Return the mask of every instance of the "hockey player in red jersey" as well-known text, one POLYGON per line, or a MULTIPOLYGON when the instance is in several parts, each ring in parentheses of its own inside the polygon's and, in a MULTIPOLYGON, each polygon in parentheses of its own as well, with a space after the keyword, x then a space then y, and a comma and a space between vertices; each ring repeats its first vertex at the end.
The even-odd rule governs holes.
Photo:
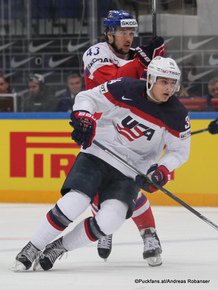
POLYGON ((137 175, 122 163, 107 154, 92 142, 94 138, 134 167, 145 174, 154 183, 163 186, 169 181, 169 173, 179 167, 188 160, 190 148, 190 125, 187 111, 174 94, 179 89, 180 81, 180 70, 173 59, 158 56, 150 62, 147 73, 148 81, 129 78, 122 78, 107 82, 93 89, 81 92, 77 95, 71 116, 71 124, 74 129, 71 136, 78 145, 82 145, 81 151, 78 156, 61 189, 62 196, 48 213, 33 235, 30 241, 18 254, 12 270, 16 271, 29 270, 33 264, 34 271, 40 269, 47 270, 51 269, 58 258, 66 252, 85 246, 103 237, 114 233, 134 211, 139 187, 151 193, 157 190, 143 175, 137 175), (99 195, 100 209, 94 217, 87 218, 81 222, 72 230, 55 240, 68 226, 72 222, 87 209, 97 191, 99 195), (96 122, 93 115, 97 110, 103 113, 101 119, 96 122), (162 153, 164 146, 166 146, 163 155, 162 153))
MULTIPOLYGON (((146 45, 133 49, 131 48, 134 37, 138 29, 138 25, 136 19, 127 12, 112 10, 104 20, 105 34, 106 41, 98 43, 90 47, 83 55, 84 69, 84 74, 86 89, 90 89, 107 81, 115 79, 122 76, 134 78, 140 78, 146 69, 148 64, 153 57, 164 54, 164 45, 163 38, 159 37, 150 39, 146 45)), ((134 212, 132 218, 136 225, 144 242, 143 258, 147 260, 148 264, 152 266, 156 266, 161 265, 162 261, 160 255, 162 251, 156 231, 156 227, 154 218, 150 204, 145 195, 139 192, 134 212)), ((111 252, 112 246, 112 235, 99 239, 97 247, 99 256, 104 259, 107 259, 111 252)), ((92 210, 95 215, 98 210, 98 198, 97 194, 92 203, 92 210)), ((95 117, 99 116, 97 113, 95 117)))
POLYGON ((141 78, 151 59, 158 55, 163 57, 165 49, 163 37, 156 37, 152 38, 144 45, 134 48, 136 49, 131 48, 134 37, 137 33, 138 29, 138 25, 136 19, 127 12, 121 10, 119 11, 113 10, 108 13, 108 17, 104 19, 105 35, 106 41, 95 44, 85 51, 83 55, 84 69, 84 74, 86 89, 92 88, 109 80, 115 79, 119 77, 141 78))

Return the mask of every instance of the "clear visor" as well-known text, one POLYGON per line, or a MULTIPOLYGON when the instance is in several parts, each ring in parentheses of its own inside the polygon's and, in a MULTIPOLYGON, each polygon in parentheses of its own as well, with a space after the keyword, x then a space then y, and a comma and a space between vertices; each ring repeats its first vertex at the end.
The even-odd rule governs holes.
POLYGON ((124 38, 127 37, 134 37, 138 36, 138 29, 137 27, 135 28, 119 28, 115 29, 112 31, 115 36, 124 37, 124 38))

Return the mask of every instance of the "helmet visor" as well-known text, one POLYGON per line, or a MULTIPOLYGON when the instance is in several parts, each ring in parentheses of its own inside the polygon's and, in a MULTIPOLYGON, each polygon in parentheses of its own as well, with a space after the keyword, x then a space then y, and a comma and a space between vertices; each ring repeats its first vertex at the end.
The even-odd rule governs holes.
POLYGON ((113 31, 114 35, 120 37, 125 37, 123 38, 130 37, 134 37, 138 35, 138 29, 136 28, 117 28, 117 29, 113 31))

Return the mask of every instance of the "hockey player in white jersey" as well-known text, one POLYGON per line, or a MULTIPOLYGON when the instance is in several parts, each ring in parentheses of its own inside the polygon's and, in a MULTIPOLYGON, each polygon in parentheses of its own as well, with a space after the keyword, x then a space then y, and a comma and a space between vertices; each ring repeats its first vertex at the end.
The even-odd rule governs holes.
MULTIPOLYGON (((163 56, 165 49, 164 42, 162 37, 156 37, 152 38, 146 43, 135 49, 131 48, 134 37, 137 33, 138 29, 138 24, 134 16, 123 10, 111 10, 108 14, 103 23, 105 30, 105 41, 95 44, 86 50, 83 56, 84 68, 84 76, 86 89, 90 89, 99 85, 107 81, 115 79, 119 77, 128 77, 140 79, 146 70, 149 63, 152 58, 158 55, 163 56)), ((157 234, 155 221, 149 201, 146 196, 139 192, 134 212, 132 218, 138 229, 143 241, 143 258, 152 266, 158 266, 162 264, 161 255, 162 249, 157 234)), ((111 253, 112 245, 112 235, 110 235, 98 240, 97 248, 99 256, 106 260, 111 253)), ((98 196, 97 193, 91 205, 93 214, 96 214, 99 208, 98 196)), ((95 118, 99 117, 100 113, 94 113, 95 118)))
POLYGON ((92 143, 94 138, 123 159, 144 173, 155 183, 162 186, 168 182, 170 172, 180 166, 188 160, 190 147, 190 128, 188 112, 173 93, 179 90, 180 76, 180 71, 174 60, 170 58, 155 57, 148 66, 148 81, 125 78, 110 81, 93 89, 81 92, 77 95, 71 116, 71 124, 74 128, 71 138, 83 147, 76 160, 63 185, 61 192, 63 196, 58 201, 54 207, 49 211, 29 242, 16 257, 15 264, 12 268, 16 271, 28 270, 35 260, 33 270, 41 269, 48 270, 52 268, 56 259, 66 252, 88 245, 102 237, 113 233, 131 216, 134 209, 139 187, 149 192, 157 191, 142 175, 137 175, 123 164, 107 155, 107 153, 92 143), (78 224, 74 229, 55 240, 68 226, 72 222, 87 209, 96 192, 99 192, 100 208, 94 217, 87 218, 78 224), (93 113, 99 110, 103 113, 102 118, 96 122, 93 113), (161 153, 165 145, 164 155, 161 153))

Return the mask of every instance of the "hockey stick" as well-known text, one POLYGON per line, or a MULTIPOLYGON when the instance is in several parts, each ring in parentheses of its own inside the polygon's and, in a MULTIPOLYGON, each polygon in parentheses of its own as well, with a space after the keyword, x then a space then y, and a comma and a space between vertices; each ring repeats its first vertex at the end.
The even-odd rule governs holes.
POLYGON ((191 136, 192 135, 208 131, 211 134, 218 134, 218 119, 214 119, 216 120, 211 121, 207 128, 198 130, 193 132, 191 132, 191 136))
POLYGON ((147 182, 148 182, 153 185, 165 194, 167 195, 178 203, 183 206, 194 214, 206 223, 218 231, 218 225, 217 225, 208 219, 200 213, 186 203, 182 200, 176 196, 166 189, 159 185, 154 182, 150 181, 145 175, 133 166, 126 162, 126 161, 106 147, 102 144, 97 141, 98 140, 93 140, 93 144, 94 144, 101 149, 118 161, 120 162, 131 170, 137 174, 143 175, 143 176, 147 178, 147 182))
POLYGON ((202 129, 192 132, 191 131, 191 135, 193 135, 204 132, 208 131, 208 128, 204 128, 206 129, 202 129))
POLYGON ((154 37, 157 35, 157 16, 156 18, 157 14, 157 2, 156 0, 152 0, 152 33, 154 37))

